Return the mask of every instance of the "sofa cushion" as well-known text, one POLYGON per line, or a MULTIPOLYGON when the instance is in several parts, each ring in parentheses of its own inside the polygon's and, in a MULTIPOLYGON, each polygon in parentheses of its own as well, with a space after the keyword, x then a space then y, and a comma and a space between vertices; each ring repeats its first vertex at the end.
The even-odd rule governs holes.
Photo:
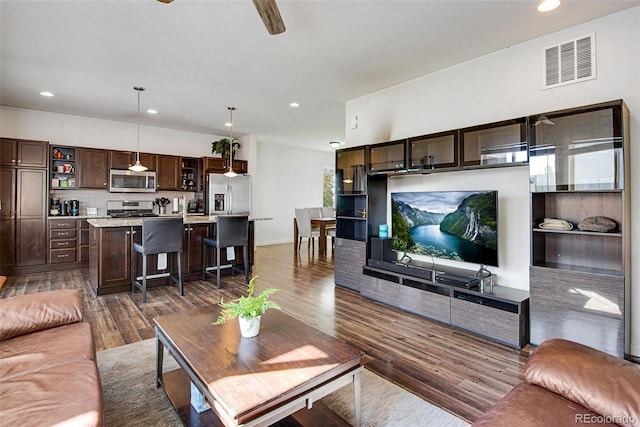
POLYGON ((0 345, 0 381, 4 381, 15 377, 45 369, 62 364, 66 364, 76 361, 96 361, 95 348, 90 324, 86 322, 80 322, 19 336, 12 339, 3 341, 0 345))
POLYGON ((544 342, 531 354, 525 367, 525 376, 528 382, 545 388, 569 399, 605 417, 612 422, 626 426, 637 426, 640 421, 640 366, 586 346, 577 343, 559 339, 553 339, 544 342))
POLYGON ((579 405, 557 394, 548 391, 541 387, 526 383, 522 383, 515 387, 502 399, 495 404, 492 408, 473 424, 473 427, 533 427, 568 426, 586 424, 602 426, 615 426, 615 424, 598 423, 593 421, 599 421, 598 415, 579 405))
POLYGON ((82 302, 79 290, 65 289, 17 296, 0 300, 0 340, 4 340, 29 333, 67 324, 82 321, 82 302))
POLYGON ((84 426, 99 426, 104 424, 103 415, 103 407, 100 378, 96 363, 90 360, 74 360, 64 364, 60 364, 35 371, 29 371, 20 376, 15 376, 10 379, 3 378, 0 390, 0 399, 2 406, 0 413, 2 425, 11 426, 31 425, 36 426, 71 426, 75 427, 84 426))

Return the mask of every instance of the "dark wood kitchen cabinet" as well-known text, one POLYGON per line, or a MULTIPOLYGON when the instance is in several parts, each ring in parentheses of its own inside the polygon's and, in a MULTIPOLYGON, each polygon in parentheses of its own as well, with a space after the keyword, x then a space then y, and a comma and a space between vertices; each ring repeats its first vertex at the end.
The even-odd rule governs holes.
POLYGON ((157 155, 157 186, 158 190, 163 190, 176 191, 181 189, 181 173, 182 175, 181 162, 182 158, 177 156, 165 155, 157 155))
POLYGON ((96 295, 102 295, 119 292, 125 292, 131 289, 131 262, 132 240, 134 233, 139 232, 140 227, 105 227, 101 228, 89 226, 89 275, 91 287, 96 295))
POLYGON ((46 168, 48 161, 48 143, 43 141, 20 140, 5 138, 0 138, 0 166, 28 167, 37 168, 46 168))
POLYGON ((58 264, 75 263, 77 260, 78 235, 77 230, 77 220, 69 217, 62 217, 49 220, 49 262, 52 264, 58 264))
POLYGON ((204 238, 209 236, 210 224, 185 224, 185 230, 183 244, 183 262, 182 266, 184 275, 195 275, 200 276, 202 267, 202 242, 204 238))
POLYGON ((3 138, 0 147, 1 156, 0 179, 0 274, 7 275, 38 271, 46 265, 46 222, 47 206, 46 195, 48 174, 47 170, 48 156, 48 143, 43 141, 28 141, 3 138))
MULTIPOLYGON (((229 165, 229 159, 221 157, 203 157, 204 167, 204 171, 207 173, 223 173, 228 171, 229 165)), ((236 173, 240 174, 244 174, 248 173, 248 161, 237 159, 233 159, 233 169, 236 173)))
MULTIPOLYGON (((103 295, 130 291, 132 278, 132 242, 141 243, 142 226, 102 227, 96 227, 89 225, 89 276, 91 287, 96 295, 103 295)), ((152 276, 169 270, 157 270, 157 255, 149 255, 147 259, 147 274, 152 276)), ((149 280, 148 287, 153 287, 167 283, 167 278, 149 280)), ((142 256, 137 253, 138 261, 136 275, 141 277, 142 267, 142 256)), ((174 269, 178 268, 174 259, 174 269)))
POLYGON ((15 264, 15 202, 16 180, 16 172, 14 168, 0 168, 0 264, 0 275, 10 275, 15 264))
POLYGON ((77 169, 76 173, 78 178, 78 188, 108 189, 109 150, 89 148, 78 148, 78 156, 77 169))
MULTIPOLYGON (((109 169, 119 169, 124 170, 135 164, 137 157, 137 152, 109 150, 109 169)), ((140 162, 150 170, 156 170, 156 155, 149 153, 140 153, 140 162)))
POLYGON ((46 193, 48 176, 46 169, 31 169, 17 168, 16 193, 16 234, 15 241, 16 267, 38 266, 46 264, 46 220, 47 212, 46 193))

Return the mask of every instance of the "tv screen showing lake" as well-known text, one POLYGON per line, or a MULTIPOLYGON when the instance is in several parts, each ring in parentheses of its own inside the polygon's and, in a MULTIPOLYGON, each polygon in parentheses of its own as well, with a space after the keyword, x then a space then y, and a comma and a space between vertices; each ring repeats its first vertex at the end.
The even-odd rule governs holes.
POLYGON ((466 192, 456 191, 454 192, 418 192, 392 193, 392 226, 393 248, 400 251, 485 265, 497 266, 497 244, 498 240, 497 229, 497 191, 484 191, 466 192))

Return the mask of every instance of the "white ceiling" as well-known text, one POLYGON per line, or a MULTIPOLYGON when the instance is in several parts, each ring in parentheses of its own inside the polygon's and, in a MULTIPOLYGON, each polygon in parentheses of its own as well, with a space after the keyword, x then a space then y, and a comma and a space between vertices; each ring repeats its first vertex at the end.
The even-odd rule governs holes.
POLYGON ((170 5, 151 0, 60 1, 0 0, 1 41, 0 72, 0 101, 2 105, 136 123, 137 105, 134 85, 142 85, 148 90, 142 94, 142 109, 158 109, 159 115, 142 115, 142 124, 219 135, 229 134, 224 124, 229 118, 226 106, 236 106, 234 134, 254 134, 258 139, 328 151, 330 140, 344 141, 344 102, 570 26, 639 5, 640 1, 600 1, 564 0, 559 9, 544 15, 536 11, 537 1, 519 0, 431 1, 369 0, 333 1, 279 0, 278 5, 287 29, 282 35, 269 36, 250 0, 176 0, 170 5), (38 94, 45 89, 56 94, 46 99, 38 94), (295 110, 287 105, 293 100, 302 104, 295 110))

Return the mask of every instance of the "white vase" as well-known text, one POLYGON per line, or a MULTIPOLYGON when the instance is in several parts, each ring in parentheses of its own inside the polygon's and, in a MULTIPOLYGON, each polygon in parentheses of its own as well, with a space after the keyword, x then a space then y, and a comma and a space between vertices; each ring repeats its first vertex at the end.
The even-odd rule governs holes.
POLYGON ((240 316, 238 317, 241 334, 244 337, 250 338, 258 335, 260 327, 261 316, 254 317, 252 318, 248 318, 240 316))

